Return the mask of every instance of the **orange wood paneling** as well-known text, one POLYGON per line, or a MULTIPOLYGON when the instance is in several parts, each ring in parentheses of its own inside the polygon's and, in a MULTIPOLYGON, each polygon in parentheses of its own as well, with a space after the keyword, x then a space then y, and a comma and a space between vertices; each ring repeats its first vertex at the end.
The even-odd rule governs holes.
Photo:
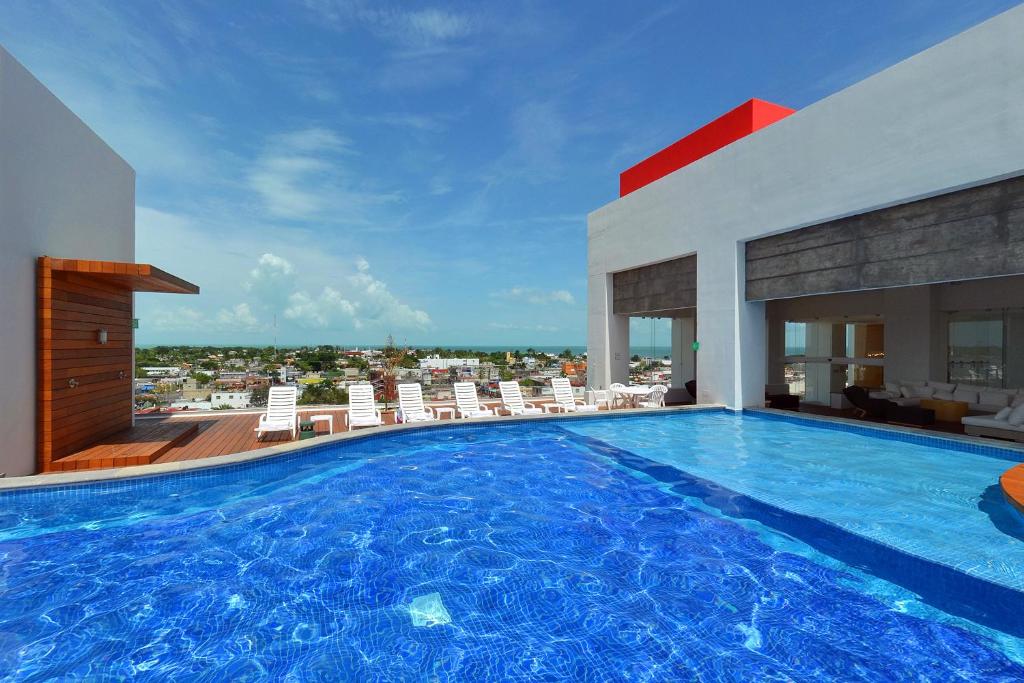
MULTIPOLYGON (((133 374, 132 293, 117 282, 102 281, 75 268, 67 270, 53 267, 57 261, 63 266, 69 261, 40 257, 38 265, 38 413, 37 467, 39 471, 53 471, 55 462, 102 438, 129 428, 132 424, 132 382, 133 374), (99 329, 107 329, 107 344, 98 343, 99 329)), ((76 262, 78 267, 92 267, 92 262, 76 262)))

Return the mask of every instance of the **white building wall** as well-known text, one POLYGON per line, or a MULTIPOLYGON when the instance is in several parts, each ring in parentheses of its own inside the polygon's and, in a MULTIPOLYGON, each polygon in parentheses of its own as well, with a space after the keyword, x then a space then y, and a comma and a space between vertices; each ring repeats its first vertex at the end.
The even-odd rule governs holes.
POLYGON ((609 273, 694 253, 697 257, 698 399, 737 407, 762 403, 766 356, 762 305, 744 302, 742 244, 747 240, 1022 174, 1024 166, 1024 7, 1015 8, 825 99, 589 214, 589 279, 588 354, 592 387, 603 388, 619 373, 616 355, 625 353, 618 323, 610 313, 609 273))
POLYGON ((4 379, 0 393, 0 434, 4 434, 4 446, 0 450, 0 472, 12 477, 34 472, 36 421, 36 257, 43 256, 126 261, 134 261, 134 170, 8 53, 0 47, 0 322, 0 364, 4 379))

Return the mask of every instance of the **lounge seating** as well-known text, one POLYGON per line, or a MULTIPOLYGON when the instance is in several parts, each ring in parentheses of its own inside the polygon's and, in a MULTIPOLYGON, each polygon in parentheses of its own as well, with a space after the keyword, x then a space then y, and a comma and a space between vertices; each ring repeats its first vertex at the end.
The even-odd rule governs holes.
POLYGON ((853 406, 858 417, 868 416, 896 423, 923 426, 933 424, 935 420, 935 414, 933 410, 925 409, 918 406, 902 406, 894 402, 880 398, 871 398, 867 389, 857 386, 850 386, 843 389, 843 394, 853 406))
POLYGON ((537 408, 534 404, 525 402, 523 398, 519 384, 515 381, 503 381, 499 383, 499 388, 502 399, 502 408, 508 411, 510 415, 530 415, 543 413, 542 408, 537 408))
POLYGON ((397 385, 399 403, 398 416, 402 423, 435 421, 437 418, 432 408, 424 406, 421 384, 416 383, 406 383, 397 385))
POLYGON ((651 388, 650 392, 644 401, 639 402, 639 407, 646 408, 657 408, 665 406, 665 396, 668 390, 664 385, 656 385, 651 388))
POLYGON ((471 418, 492 416, 495 414, 491 409, 485 408, 480 405, 475 383, 469 382, 457 382, 453 384, 457 406, 456 409, 457 416, 463 418, 471 418))
POLYGON ((783 384, 768 384, 765 388, 765 395, 766 401, 771 408, 784 410, 799 411, 800 396, 796 395, 790 394, 789 384, 781 383, 783 384))
POLYGON ((665 396, 665 406, 675 406, 691 404, 694 402, 688 391, 684 388, 669 388, 665 396))
POLYGON ((1006 407, 995 415, 979 416, 968 416, 961 419, 966 433, 970 435, 992 437, 1024 442, 1024 403, 1015 408, 1006 407))
POLYGON ((382 415, 376 406, 372 384, 357 384, 349 386, 348 390, 349 396, 348 410, 345 416, 346 429, 350 431, 356 427, 371 427, 383 425, 382 415))
POLYGON ((280 431, 289 431, 293 440, 298 429, 297 418, 297 388, 292 386, 276 386, 269 389, 267 408, 265 415, 260 415, 258 424, 254 431, 257 431, 257 441, 266 433, 280 431))
POLYGON ((995 388, 965 383, 950 383, 931 380, 927 381, 886 381, 884 390, 871 391, 870 397, 890 400, 902 406, 919 406, 922 399, 931 399, 963 402, 968 404, 968 412, 972 415, 992 415, 1007 407, 1013 408, 1024 404, 1024 390, 1013 388, 995 388))
POLYGON ((575 398, 570 381, 566 378, 552 378, 551 382, 554 395, 554 402, 545 405, 545 412, 594 412, 598 410, 598 406, 587 404, 580 399, 575 398))

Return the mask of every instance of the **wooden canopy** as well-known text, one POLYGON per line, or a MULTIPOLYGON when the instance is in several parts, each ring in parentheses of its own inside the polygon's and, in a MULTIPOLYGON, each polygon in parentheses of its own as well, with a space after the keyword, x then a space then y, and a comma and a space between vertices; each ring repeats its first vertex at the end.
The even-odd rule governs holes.
POLYGON ((38 260, 38 337, 37 468, 44 472, 89 466, 90 460, 74 458, 76 453, 133 426, 133 314, 133 291, 198 294, 199 287, 147 264, 53 258, 42 255, 38 260))
POLYGON ((110 284, 118 288, 132 291, 192 294, 198 294, 200 290, 198 286, 170 274, 149 264, 71 259, 50 258, 45 256, 40 258, 40 266, 47 265, 51 271, 77 273, 89 276, 110 284))

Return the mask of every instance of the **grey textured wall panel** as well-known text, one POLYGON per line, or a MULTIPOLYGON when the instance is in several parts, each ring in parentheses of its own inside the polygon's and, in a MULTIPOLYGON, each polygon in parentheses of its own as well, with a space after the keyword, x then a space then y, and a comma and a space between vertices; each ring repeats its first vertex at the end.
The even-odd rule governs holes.
POLYGON ((746 299, 750 301, 1011 275, 1024 274, 1024 177, 1018 177, 750 241, 746 245, 746 299))
POLYGON ((617 315, 645 315, 694 307, 696 303, 696 255, 689 256, 628 270, 613 274, 613 313, 617 315))

